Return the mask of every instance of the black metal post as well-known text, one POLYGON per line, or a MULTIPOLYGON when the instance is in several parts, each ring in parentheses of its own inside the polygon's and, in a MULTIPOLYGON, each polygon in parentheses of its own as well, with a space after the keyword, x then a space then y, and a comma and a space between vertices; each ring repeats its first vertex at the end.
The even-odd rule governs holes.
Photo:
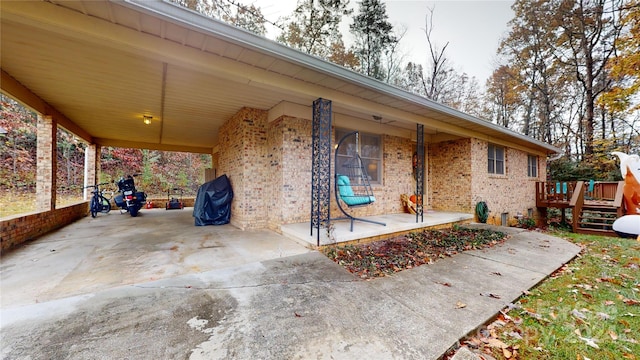
POLYGON ((331 178, 330 174, 331 168, 331 142, 332 110, 331 101, 325 99, 319 98, 313 102, 312 137, 312 177, 311 182, 312 186, 311 203, 311 236, 315 227, 317 231, 317 246, 320 246, 320 231, 321 227, 328 227, 330 219, 330 198, 331 178))
POLYGON ((416 181, 416 223, 424 221, 423 207, 424 185, 424 167, 425 163, 424 144, 424 125, 420 124, 417 124, 417 158, 416 181))

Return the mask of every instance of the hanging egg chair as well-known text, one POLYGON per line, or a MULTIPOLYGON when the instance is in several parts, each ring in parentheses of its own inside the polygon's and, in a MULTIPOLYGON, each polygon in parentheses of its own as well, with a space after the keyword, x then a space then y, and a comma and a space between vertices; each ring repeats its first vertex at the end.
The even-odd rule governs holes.
POLYGON ((368 173, 359 154, 359 131, 353 131, 343 136, 338 143, 335 152, 334 162, 335 170, 335 195, 337 204, 344 217, 337 218, 334 220, 347 219, 351 220, 350 231, 353 231, 353 224, 355 220, 386 226, 387 224, 371 220, 356 217, 351 214, 349 209, 368 205, 374 203, 376 200, 372 190, 368 173))

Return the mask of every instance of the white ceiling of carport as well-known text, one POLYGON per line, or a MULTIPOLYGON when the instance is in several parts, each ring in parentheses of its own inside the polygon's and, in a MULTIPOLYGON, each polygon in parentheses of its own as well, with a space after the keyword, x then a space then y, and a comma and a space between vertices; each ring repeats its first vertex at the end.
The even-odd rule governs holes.
POLYGON ((122 144, 150 148, 169 148, 208 153, 218 143, 218 128, 241 108, 246 107, 269 110, 284 100, 309 107, 318 96, 332 100, 334 111, 367 120, 375 113, 403 129, 414 130, 416 122, 424 123, 427 134, 443 133, 455 136, 468 136, 471 132, 478 137, 506 141, 546 153, 555 152, 555 148, 371 79, 235 28, 165 2, 133 1, 53 1, 0 2, 2 38, 0 62, 2 70, 87 132, 95 142, 103 144, 122 144), (147 126, 142 123, 144 113, 154 117, 152 124, 147 126))

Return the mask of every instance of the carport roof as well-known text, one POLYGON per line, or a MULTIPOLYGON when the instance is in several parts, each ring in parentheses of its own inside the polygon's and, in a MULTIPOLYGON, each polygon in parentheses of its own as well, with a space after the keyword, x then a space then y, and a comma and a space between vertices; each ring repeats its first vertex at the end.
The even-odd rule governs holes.
POLYGON ((219 127, 242 107, 271 110, 283 101, 308 106, 319 97, 332 100, 334 112, 371 122, 373 115, 382 117, 385 122, 404 131, 415 131, 415 123, 424 124, 429 141, 438 141, 453 137, 473 137, 510 145, 545 154, 560 152, 557 148, 349 70, 167 2, 131 0, 121 1, 50 1, 4 1, 0 3, 2 91, 44 114, 54 115, 60 124, 90 142, 103 145, 211 153, 217 145, 219 127), (153 117, 151 125, 143 125, 142 118, 145 114, 153 117))

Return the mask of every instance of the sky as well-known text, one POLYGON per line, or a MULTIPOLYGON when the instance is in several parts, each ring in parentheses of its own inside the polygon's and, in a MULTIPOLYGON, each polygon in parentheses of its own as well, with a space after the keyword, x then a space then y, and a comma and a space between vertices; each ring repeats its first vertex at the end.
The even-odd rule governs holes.
MULTIPOLYGON (((401 43, 401 49, 408 61, 413 61, 426 66, 428 53, 425 32, 425 18, 428 8, 434 8, 434 25, 432 35, 436 45, 441 48, 449 42, 445 54, 457 70, 476 77, 482 86, 490 76, 496 64, 496 52, 501 38, 507 34, 507 22, 513 18, 513 12, 510 7, 514 1, 498 0, 491 1, 483 0, 445 0, 433 1, 385 0, 389 20, 395 28, 406 27, 407 32, 401 43)), ((260 8, 267 19, 273 21, 292 12, 298 0, 254 0, 253 4, 260 8)), ((274 38, 278 33, 274 30, 269 30, 267 37, 274 38)), ((345 25, 344 35, 347 42, 348 25, 345 25)), ((357 9, 357 0, 351 0, 351 4, 357 9)))

